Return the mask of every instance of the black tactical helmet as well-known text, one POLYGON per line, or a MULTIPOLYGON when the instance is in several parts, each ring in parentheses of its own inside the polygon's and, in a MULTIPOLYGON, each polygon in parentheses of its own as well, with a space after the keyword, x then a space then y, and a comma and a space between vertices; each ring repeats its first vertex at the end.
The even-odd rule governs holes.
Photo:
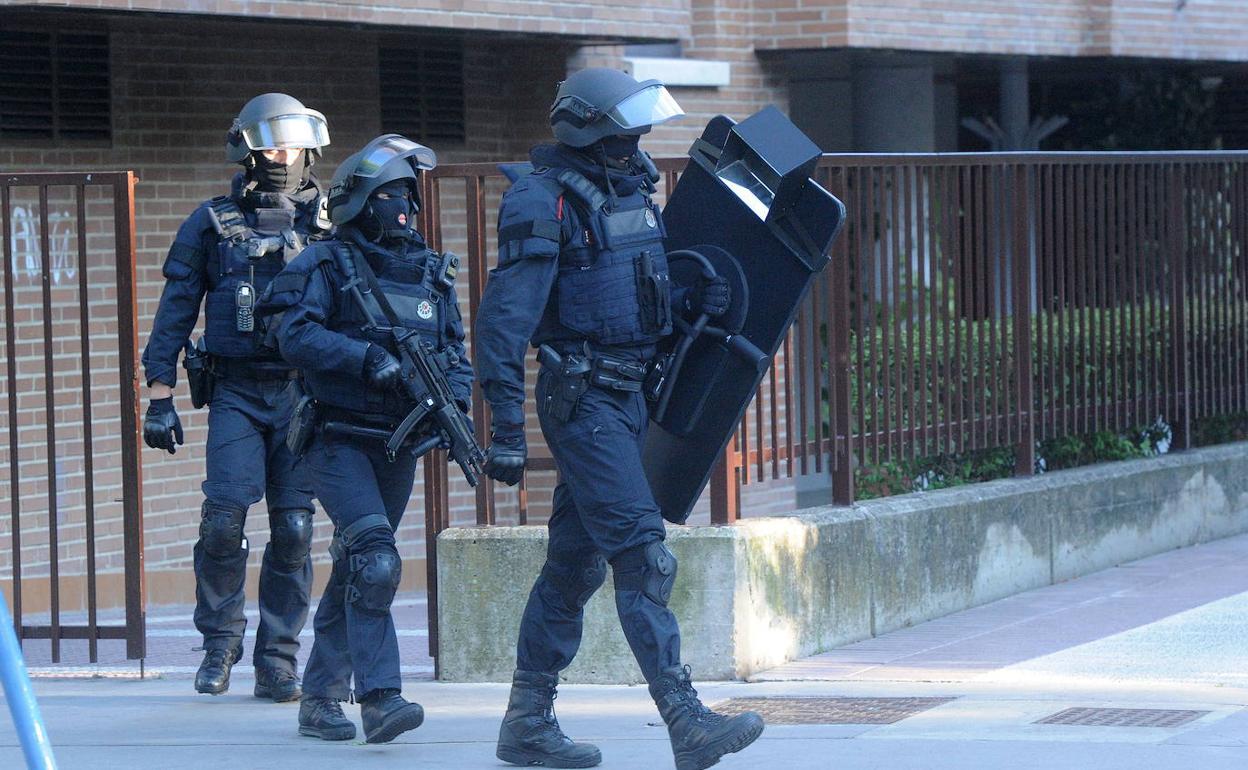
POLYGON ((586 147, 609 135, 644 135, 654 126, 685 114, 660 81, 651 79, 640 83, 626 73, 608 68, 589 68, 575 73, 560 84, 550 112, 550 121, 555 137, 564 144, 574 147, 586 147))
POLYGON ((402 179, 418 180, 419 171, 436 168, 436 155, 431 149, 397 134, 385 134, 369 142, 363 149, 347 158, 335 171, 329 191, 328 208, 331 221, 337 226, 353 220, 361 211, 370 195, 378 188, 390 182, 402 179))
POLYGON ((246 163, 252 151, 275 149, 308 149, 318 156, 322 147, 330 143, 326 121, 321 113, 305 107, 298 99, 282 93, 267 93, 255 97, 246 104, 235 119, 227 136, 226 147, 227 158, 234 163, 246 163))

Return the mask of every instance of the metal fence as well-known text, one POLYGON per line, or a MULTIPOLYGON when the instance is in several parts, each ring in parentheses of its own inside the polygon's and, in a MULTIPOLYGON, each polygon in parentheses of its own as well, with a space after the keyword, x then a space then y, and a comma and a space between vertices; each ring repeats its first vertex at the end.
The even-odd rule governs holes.
POLYGON ((128 659, 145 655, 141 478, 138 448, 138 395, 135 278, 134 173, 106 173, 23 173, 0 177, 0 215, 3 221, 5 381, 8 443, 0 454, 7 454, 8 492, 4 497, 11 551, 4 566, 11 580, 14 624, 20 639, 50 639, 52 661, 60 662, 63 639, 87 640, 89 660, 97 661, 99 639, 125 639, 128 659), (99 593, 108 590, 124 592, 125 620, 118 626, 98 622, 99 593), (82 621, 64 622, 66 604, 82 621), (103 542, 116 544, 110 552, 100 552, 103 542))
POLYGON ((764 455, 798 457, 800 474, 830 453, 835 502, 853 502, 853 467, 999 447, 1014 447, 1017 475, 1035 472, 1037 441, 1094 432, 1132 430, 1161 418, 1174 427, 1176 449, 1190 445, 1192 419, 1248 410, 1248 359, 1245 355, 1245 278, 1248 271, 1248 153, 1147 153, 1139 154, 1001 154, 964 156, 826 157, 820 177, 850 208, 849 226, 793 331, 800 370, 794 392, 771 396, 797 418, 799 442, 780 446, 754 435, 759 476, 764 455))

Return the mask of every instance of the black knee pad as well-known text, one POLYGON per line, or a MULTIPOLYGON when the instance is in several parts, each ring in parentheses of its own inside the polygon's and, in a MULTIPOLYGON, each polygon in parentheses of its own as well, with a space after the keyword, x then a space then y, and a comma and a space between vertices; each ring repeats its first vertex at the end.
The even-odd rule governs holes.
POLYGON ((569 607, 578 610, 583 608, 589 599, 605 583, 607 563, 605 557, 598 552, 570 564, 553 563, 548 559, 542 569, 542 577, 555 588, 569 607))
POLYGON ((662 541, 653 541, 644 545, 631 548, 617 555, 611 562, 614 572, 614 585, 616 591, 641 591, 652 600, 663 606, 667 605, 676 579, 677 559, 662 541))
POLYGON ((243 524, 245 520, 246 510, 205 501, 201 510, 201 522, 199 532, 200 542, 205 553, 214 557, 223 558, 234 555, 242 548, 243 538, 243 524))
POLYGON ((288 572, 301 568, 305 562, 310 550, 313 535, 312 512, 305 510, 296 509, 274 511, 269 513, 272 555, 278 565, 288 572))
POLYGON ((375 547, 369 550, 349 555, 349 574, 346 601, 372 613, 384 613, 389 610, 401 579, 401 561, 396 548, 392 545, 388 547, 375 547))

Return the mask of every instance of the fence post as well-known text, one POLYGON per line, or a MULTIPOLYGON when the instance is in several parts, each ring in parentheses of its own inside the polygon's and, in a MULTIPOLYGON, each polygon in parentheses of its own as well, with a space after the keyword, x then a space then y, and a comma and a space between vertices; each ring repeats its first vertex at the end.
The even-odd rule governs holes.
MULTIPOLYGON (((850 248, 838 246, 834 247, 838 253, 845 255, 844 264, 830 264, 832 303, 829 315, 829 338, 832 391, 829 395, 832 414, 830 425, 833 503, 837 505, 852 505, 855 498, 854 480, 853 431, 851 411, 851 380, 850 347, 851 313, 850 293, 851 271, 859 268, 850 259, 850 248)), ((843 198, 847 198, 847 172, 839 191, 843 198)), ((843 234, 839 242, 844 245, 849 237, 843 234)))
POLYGON ((1172 446, 1178 449, 1191 449, 1191 408, 1190 367, 1188 359, 1186 307, 1187 282, 1186 277, 1186 246, 1188 241, 1184 209, 1184 169, 1175 162, 1167 166, 1167 183, 1168 265, 1171 279, 1170 283, 1172 382, 1173 401, 1177 414, 1169 416, 1172 429, 1172 446))
POLYGON ((113 205, 115 249, 117 254, 116 279, 118 298, 118 334, 121 395, 120 416, 122 427, 122 478, 126 631, 127 659, 146 658, 144 545, 142 495, 142 470, 139 453, 140 406, 139 399, 139 375, 135 354, 138 349, 136 280, 134 190, 136 179, 133 171, 126 171, 114 185, 113 205))
POLYGON ((740 455, 736 447, 736 439, 735 435, 730 440, 713 467, 710 483, 710 518, 712 524, 733 524, 739 519, 740 481, 740 455))
POLYGON ((1018 423, 1018 443, 1016 449, 1015 476, 1029 476, 1035 473, 1035 429, 1034 368, 1032 358, 1031 330, 1032 324, 1032 263, 1030 229, 1035 204, 1028 181, 1028 167, 1016 164, 1012 169, 1014 180, 1011 203, 1013 211, 1013 238, 1012 251, 1014 294, 1013 306, 1014 346, 1016 377, 1016 407, 1018 423))

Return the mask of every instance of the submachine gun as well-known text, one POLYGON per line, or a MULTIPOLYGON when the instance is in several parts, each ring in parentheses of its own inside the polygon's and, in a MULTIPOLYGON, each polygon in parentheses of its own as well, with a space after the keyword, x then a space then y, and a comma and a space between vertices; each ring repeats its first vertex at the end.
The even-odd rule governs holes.
MULTIPOLYGON (((418 331, 401 325, 366 261, 360 259, 360 271, 356 269, 356 261, 347 248, 335 247, 333 251, 338 267, 348 279, 343 289, 351 295, 372 329, 389 333, 396 344, 402 369, 401 385, 404 394, 416 404, 391 434, 379 429, 326 422, 325 430, 377 437, 385 440, 387 455, 393 459, 411 431, 431 418, 438 434, 417 448, 419 452, 442 444, 459 466, 470 486, 476 487, 485 459, 485 453, 476 440, 467 418, 457 405, 449 382, 430 343, 422 339, 418 331), (363 282, 369 291, 389 323, 386 327, 376 323, 373 313, 360 288, 363 282)), ((444 259, 458 260, 448 253, 444 259)))

